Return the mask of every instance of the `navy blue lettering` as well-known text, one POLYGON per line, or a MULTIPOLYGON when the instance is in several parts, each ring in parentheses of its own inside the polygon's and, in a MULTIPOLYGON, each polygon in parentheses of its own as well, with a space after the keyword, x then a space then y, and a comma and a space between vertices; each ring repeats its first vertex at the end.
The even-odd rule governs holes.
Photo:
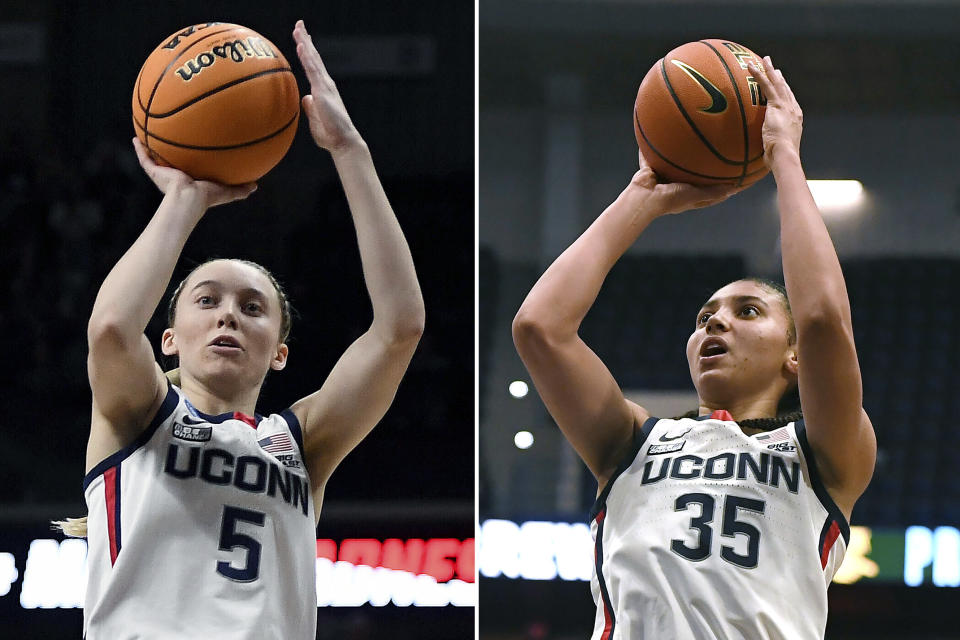
POLYGON ((647 461, 644 466, 641 483, 643 485, 650 484, 658 482, 666 477, 669 466, 672 459, 668 457, 660 460, 661 464, 660 469, 656 477, 651 476, 651 471, 654 464, 654 460, 647 461))
POLYGON ((200 451, 200 447, 189 447, 189 457, 187 467, 183 469, 178 469, 177 464, 180 447, 175 443, 171 443, 169 446, 165 464, 164 471, 169 474, 179 478, 188 478, 196 475, 199 461, 200 451))
POLYGON ((733 476, 734 470, 734 463, 735 457, 733 453, 727 452, 712 457, 707 460, 704 468, 703 477, 710 479, 717 480, 729 479, 733 476), (718 467, 722 467, 722 471, 717 471, 718 467))
POLYGON ((678 457, 674 459, 671 471, 670 477, 676 479, 692 479, 700 476, 702 471, 700 467, 703 464, 704 460, 698 456, 689 454, 678 457), (681 471, 682 466, 685 461, 692 461, 690 471, 681 471))
POLYGON ((748 453, 741 453, 738 460, 737 479, 742 480, 747 479, 747 467, 749 466, 752 474, 758 483, 764 484, 768 484, 768 474, 770 454, 763 452, 760 455, 759 467, 753 456, 748 453))
POLYGON ((799 463, 795 461, 792 464, 792 473, 787 467, 785 458, 778 456, 774 456, 771 482, 771 486, 778 487, 781 474, 783 475, 788 488, 791 493, 798 493, 800 472, 799 471, 799 463))
POLYGON ((294 508, 299 508, 304 515, 308 515, 309 486, 306 480, 275 464, 255 456, 240 456, 235 458, 230 452, 217 448, 205 450, 201 447, 170 443, 164 466, 164 472, 180 479, 198 478, 211 484, 223 486, 232 484, 238 489, 253 493, 264 493, 276 498, 278 489, 282 500, 294 508))
POLYGON ((298 477, 293 477, 293 494, 291 502, 295 507, 299 500, 301 506, 302 512, 306 516, 308 512, 308 496, 306 482, 298 477))
POLYGON ((237 459, 234 475, 234 484, 238 489, 256 493, 263 493, 266 485, 266 462, 259 458, 251 456, 242 456, 237 459), (247 469, 251 466, 255 468, 255 478, 251 481, 247 481, 247 469))
POLYGON ((271 464, 269 468, 268 477, 269 475, 267 492, 269 496, 274 497, 278 487, 285 502, 291 503, 291 489, 292 477, 289 471, 283 470, 277 465, 271 464), (281 470, 283 474, 281 477, 281 470))
POLYGON ((232 477, 231 470, 234 460, 234 456, 225 450, 219 449, 212 449, 204 451, 200 472, 200 478, 213 484, 222 485, 230 484, 232 477), (222 461, 220 468, 220 475, 213 475, 213 461, 218 458, 222 461))

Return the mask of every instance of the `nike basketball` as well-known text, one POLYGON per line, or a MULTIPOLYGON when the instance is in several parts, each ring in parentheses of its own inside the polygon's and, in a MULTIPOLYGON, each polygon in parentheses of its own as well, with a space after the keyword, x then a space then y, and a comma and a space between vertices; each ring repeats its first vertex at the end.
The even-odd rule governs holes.
POLYGON ((718 184, 748 185, 762 178, 768 171, 763 161, 762 130, 766 100, 747 66, 749 61, 762 68, 761 58, 743 45, 721 39, 707 39, 685 44, 672 50, 652 67, 641 82, 634 107, 634 128, 637 141, 644 156, 653 170, 664 180, 705 185, 718 184))

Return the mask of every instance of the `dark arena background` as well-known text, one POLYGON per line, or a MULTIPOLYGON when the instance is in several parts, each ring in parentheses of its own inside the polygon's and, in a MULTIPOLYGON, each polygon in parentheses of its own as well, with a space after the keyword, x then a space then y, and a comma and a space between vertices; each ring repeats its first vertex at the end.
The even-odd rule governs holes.
MULTIPOLYGON (((2 266, 0 413, 0 637, 80 638, 86 545, 51 531, 49 519, 85 514, 81 483, 91 407, 86 373, 86 322, 101 280, 148 222, 162 196, 138 166, 132 147, 131 94, 141 63, 164 38, 189 25, 210 21, 234 22, 254 29, 277 45, 296 71, 302 94, 309 91, 290 36, 296 19, 303 17, 358 129, 368 143, 386 191, 409 241, 427 306, 427 329, 390 412, 373 432, 339 467, 328 485, 318 536, 318 638, 472 638, 476 595, 474 572, 474 4, 460 0, 289 2, 97 2, 1 0, 0 17, 0 255, 2 266)), ((275 412, 318 387, 340 354, 367 326, 371 318, 351 218, 329 155, 313 145, 304 115, 290 151, 249 200, 210 210, 191 237, 173 281, 178 282, 194 264, 215 256, 253 259, 271 269, 286 287, 296 309, 287 370, 269 376, 257 410, 275 412)), ((146 332, 156 345, 165 323, 158 312, 146 332)))
MULTIPOLYGON (((514 349, 509 328, 513 315, 540 274, 624 188, 637 166, 631 111, 640 81, 655 62, 675 46, 702 38, 726 38, 774 58, 804 109, 803 159, 809 179, 858 180, 851 193, 817 194, 846 276, 863 379, 864 403, 875 426, 880 451, 872 483, 853 512, 851 546, 831 591, 827 639, 960 639, 955 612, 960 602, 960 436, 955 428, 960 354, 960 169, 960 81, 960 3, 953 1, 872 0, 710 1, 481 0, 479 29, 480 377, 480 636, 486 640, 581 640, 590 636, 595 609, 587 586, 593 557, 586 521, 597 487, 544 409, 514 349)), ((697 406, 683 350, 698 308, 715 288, 746 274, 781 278, 774 181, 770 177, 713 209, 658 219, 614 268, 580 334, 601 355, 624 390, 658 415, 676 415, 697 406)))

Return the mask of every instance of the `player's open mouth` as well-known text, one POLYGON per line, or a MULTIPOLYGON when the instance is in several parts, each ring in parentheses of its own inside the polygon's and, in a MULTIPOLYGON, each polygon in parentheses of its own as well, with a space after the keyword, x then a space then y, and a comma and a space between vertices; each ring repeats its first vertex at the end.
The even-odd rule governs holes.
POLYGON ((213 348, 216 352, 235 352, 243 350, 239 342, 234 337, 224 335, 223 336, 219 336, 210 342, 208 346, 213 348))
POLYGON ((706 339, 701 345, 700 351, 699 353, 701 360, 710 361, 718 358, 727 353, 727 348, 726 343, 720 338, 712 337, 706 339))

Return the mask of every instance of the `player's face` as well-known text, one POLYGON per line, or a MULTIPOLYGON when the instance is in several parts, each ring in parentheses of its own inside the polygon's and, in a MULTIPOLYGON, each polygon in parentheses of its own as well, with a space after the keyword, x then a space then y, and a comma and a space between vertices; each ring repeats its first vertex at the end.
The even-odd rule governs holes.
POLYGON ((278 341, 282 317, 276 292, 269 279, 256 268, 236 261, 219 260, 203 265, 195 271, 184 286, 177 302, 174 326, 164 333, 163 353, 179 356, 181 368, 190 371, 195 378, 231 387, 259 385, 269 369, 281 369, 286 363, 287 347, 278 341))
POLYGON ((701 400, 710 406, 728 404, 736 399, 767 393, 782 393, 784 388, 796 380, 796 345, 790 342, 791 323, 779 294, 753 281, 736 281, 716 291, 697 313, 694 331, 688 340, 686 353, 693 381, 701 400))

